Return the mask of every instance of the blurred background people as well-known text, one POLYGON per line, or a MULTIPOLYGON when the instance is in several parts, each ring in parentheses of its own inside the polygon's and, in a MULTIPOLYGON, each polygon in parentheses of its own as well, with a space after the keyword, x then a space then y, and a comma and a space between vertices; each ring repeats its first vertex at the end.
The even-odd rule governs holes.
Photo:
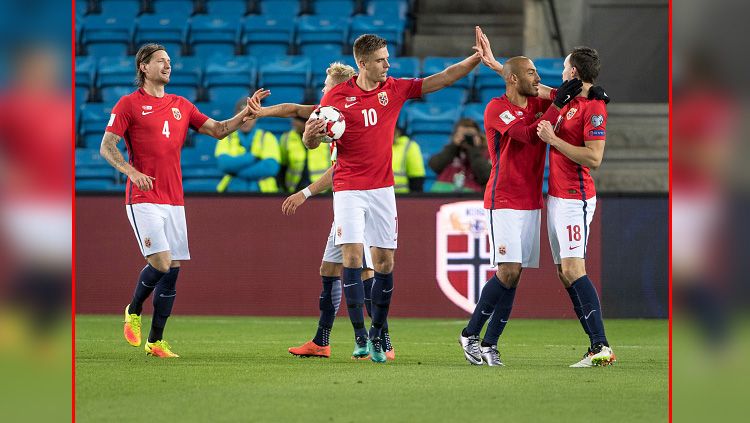
POLYGON ((329 144, 324 143, 311 150, 306 148, 302 141, 306 119, 296 117, 291 120, 292 128, 280 136, 280 170, 278 174, 279 191, 293 193, 301 190, 319 179, 331 165, 331 158, 329 144))
POLYGON ((402 130, 397 125, 394 136, 392 165, 394 176, 394 188, 396 193, 416 193, 423 192, 424 181, 425 177, 425 170, 421 150, 418 143, 414 141, 406 135, 404 135, 402 130))
POLYGON ((465 118, 459 120, 456 124, 449 143, 438 153, 429 158, 428 166, 438 175, 431 189, 432 192, 448 192, 452 191, 483 192, 489 177, 491 168, 486 142, 477 123, 473 119, 465 118))

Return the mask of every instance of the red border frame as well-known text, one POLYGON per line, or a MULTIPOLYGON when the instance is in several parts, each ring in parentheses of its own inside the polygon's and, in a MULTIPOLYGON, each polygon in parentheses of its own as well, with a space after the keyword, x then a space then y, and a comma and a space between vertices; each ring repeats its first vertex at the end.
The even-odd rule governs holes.
MULTIPOLYGON (((75 350, 76 344, 75 337, 76 329, 75 325, 76 317, 75 311, 76 287, 75 277, 76 273, 76 252, 75 209, 75 165, 71 166, 71 191, 72 229, 71 284, 71 346, 72 350, 71 375, 71 385, 72 390, 71 395, 71 414, 72 422, 75 422, 75 394, 76 390, 75 381, 75 350)), ((71 98, 72 102, 71 113, 72 128, 71 139, 71 159, 73 164, 75 164, 75 143, 76 136, 75 107, 75 68, 76 46, 76 32, 75 28, 76 10, 76 0, 72 0, 71 19, 71 98)))
POLYGON ((669 182, 668 231, 669 235, 668 244, 668 255, 669 297, 669 334, 668 347, 669 355, 668 378, 668 410, 669 422, 672 422, 673 413, 672 400, 673 381, 672 376, 672 334, 673 312, 673 299, 672 292, 673 288, 672 261, 672 159, 672 88, 672 0, 669 0, 668 13, 668 70, 668 90, 669 112, 668 122, 669 156, 669 165, 668 174, 669 182))

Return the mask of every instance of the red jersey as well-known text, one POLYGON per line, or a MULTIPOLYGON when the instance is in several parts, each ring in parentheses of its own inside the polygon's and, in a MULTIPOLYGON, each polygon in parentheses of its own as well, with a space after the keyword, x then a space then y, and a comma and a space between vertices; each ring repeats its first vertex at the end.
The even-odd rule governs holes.
POLYGON ((121 98, 113 109, 106 130, 124 138, 128 152, 130 164, 138 171, 155 178, 152 190, 144 192, 128 180, 126 186, 126 204, 144 203, 184 205, 180 159, 181 152, 189 127, 198 130, 209 118, 203 114, 187 99, 173 94, 166 94, 161 98, 151 96, 141 88, 136 91, 121 98))
POLYGON ((542 189, 546 149, 546 145, 534 133, 534 140, 530 143, 521 142, 512 138, 508 133, 509 129, 520 122, 528 126, 536 121, 550 106, 551 101, 528 96, 526 108, 519 107, 511 102, 506 95, 490 100, 485 110, 484 123, 492 167, 489 180, 485 189, 484 204, 485 209, 503 209, 532 210, 541 209, 543 205, 542 189))
MULTIPOLYGON (((607 114, 605 103, 601 100, 596 100, 578 96, 565 106, 561 111, 556 123, 554 124, 556 135, 566 142, 578 147, 585 146, 585 141, 604 141, 606 137, 606 126, 607 114)), ((572 161, 555 148, 550 148, 550 154, 549 195, 567 199, 589 199, 596 195, 594 184, 589 168, 572 161)))
POLYGON ((377 189, 394 185, 392 166, 392 147, 396 122, 404 102, 409 99, 421 97, 422 79, 396 79, 389 77, 375 89, 368 91, 361 89, 356 83, 357 75, 349 80, 336 86, 326 93, 321 100, 321 106, 335 106, 345 117, 346 129, 342 137, 336 143, 337 154, 333 180, 333 191, 377 189))

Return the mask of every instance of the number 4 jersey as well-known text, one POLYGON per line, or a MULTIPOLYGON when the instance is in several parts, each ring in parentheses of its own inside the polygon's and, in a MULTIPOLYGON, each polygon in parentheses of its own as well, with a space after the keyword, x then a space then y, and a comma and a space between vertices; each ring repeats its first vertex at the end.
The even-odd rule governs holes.
POLYGON ((352 78, 334 87, 323 97, 320 104, 324 106, 334 106, 343 113, 346 123, 346 129, 342 137, 336 142, 337 158, 334 170, 333 191, 358 190, 369 190, 392 186, 394 182, 391 161, 395 127, 400 112, 405 101, 409 99, 421 97, 422 79, 397 79, 389 77, 372 90, 366 92, 356 84, 357 75, 352 78))
POLYGON ((126 144, 130 164, 141 173, 154 177, 153 190, 144 192, 128 180, 126 187, 126 204, 144 203, 184 205, 180 159, 180 154, 189 126, 197 131, 208 119, 190 101, 177 95, 167 94, 160 98, 151 96, 141 88, 136 91, 121 98, 113 109, 106 130, 123 138, 126 144))

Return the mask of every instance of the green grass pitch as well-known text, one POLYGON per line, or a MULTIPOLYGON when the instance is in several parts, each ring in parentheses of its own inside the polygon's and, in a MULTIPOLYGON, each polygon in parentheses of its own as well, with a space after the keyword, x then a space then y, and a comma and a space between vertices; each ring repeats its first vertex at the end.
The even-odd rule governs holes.
MULTIPOLYGON (((465 320, 411 319, 392 319, 390 325, 397 361, 384 364, 351 360, 352 330, 346 316, 338 318, 331 337, 332 355, 330 359, 292 357, 286 350, 312 338, 317 322, 315 318, 229 317, 172 317, 165 335, 180 359, 165 360, 146 356, 142 348, 130 347, 122 337, 122 316, 85 315, 76 317, 76 422, 162 421, 179 422, 408 422, 427 421, 566 422, 580 421, 631 422, 666 422, 668 411, 668 325, 666 320, 606 320, 608 337, 618 358, 617 365, 604 368, 572 369, 567 366, 581 358, 588 340, 576 320, 512 320, 506 328, 499 347, 506 368, 473 367, 466 362, 456 339, 465 320)), ((144 319, 144 340, 151 320, 147 315, 144 319)))

